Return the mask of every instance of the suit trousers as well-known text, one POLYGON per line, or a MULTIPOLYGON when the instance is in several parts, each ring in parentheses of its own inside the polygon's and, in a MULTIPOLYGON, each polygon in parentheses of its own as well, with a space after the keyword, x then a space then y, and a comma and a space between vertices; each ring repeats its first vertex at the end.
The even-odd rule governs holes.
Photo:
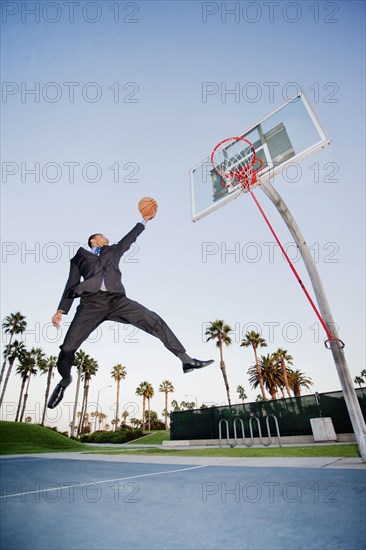
POLYGON ((58 370, 63 378, 69 378, 76 351, 95 329, 104 321, 114 321, 132 325, 160 339, 166 348, 176 356, 186 351, 183 346, 166 323, 159 315, 136 302, 123 295, 105 291, 99 291, 95 293, 84 293, 81 297, 75 316, 68 330, 63 343, 60 347, 61 351, 59 355, 57 364, 58 370))

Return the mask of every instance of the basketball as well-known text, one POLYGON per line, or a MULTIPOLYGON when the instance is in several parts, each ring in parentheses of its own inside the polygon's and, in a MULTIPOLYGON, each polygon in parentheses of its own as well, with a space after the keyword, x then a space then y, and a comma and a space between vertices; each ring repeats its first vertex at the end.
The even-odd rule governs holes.
POLYGON ((138 206, 138 208, 140 212, 144 218, 155 217, 158 207, 157 203, 154 198, 148 197, 144 197, 139 201, 138 206))

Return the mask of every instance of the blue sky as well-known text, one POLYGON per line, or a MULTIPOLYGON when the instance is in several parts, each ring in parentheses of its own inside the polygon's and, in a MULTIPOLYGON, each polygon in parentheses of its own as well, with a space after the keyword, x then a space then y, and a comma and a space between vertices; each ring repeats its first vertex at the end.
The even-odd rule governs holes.
MULTIPOLYGON (((238 347, 244 330, 258 327, 269 344, 266 353, 283 346, 294 358, 294 366, 314 379, 313 391, 332 391, 341 388, 331 355, 322 344, 324 334, 254 205, 247 195, 193 224, 190 217, 189 169, 208 156, 217 142, 233 133, 243 132, 284 102, 298 86, 306 92, 333 144, 302 163, 301 177, 296 183, 279 177, 274 184, 288 204, 314 254, 345 349, 352 378, 364 367, 364 100, 364 2, 281 2, 270 14, 268 4, 257 1, 257 11, 246 2, 109 2, 83 3, 74 11, 74 21, 61 1, 58 10, 39 2, 39 23, 26 11, 34 2, 3 2, 2 45, 2 251, 2 317, 19 309, 28 319, 27 346, 40 345, 47 354, 57 354, 66 326, 58 333, 49 326, 67 278, 71 250, 86 243, 88 235, 99 230, 116 242, 138 221, 137 202, 142 196, 151 195, 159 202, 159 212, 121 265, 127 294, 162 315, 193 356, 219 359, 215 346, 203 340, 206 323, 220 317, 233 327, 233 344, 224 352, 233 402, 237 400, 236 385, 243 385, 252 401, 258 392, 250 389, 246 372, 253 362, 251 350, 238 347), (215 83, 220 93, 203 97, 206 82, 215 83), (235 17, 227 12, 237 4, 240 8, 235 17), (226 92, 239 86, 240 97, 226 92), (119 5, 119 22, 111 7, 119 5), (39 181, 29 172, 32 168, 39 172, 39 181), (255 102, 249 92, 259 93, 255 102)), ((175 385, 174 399, 224 404, 225 392, 218 360, 210 369, 183 376, 178 360, 157 340, 131 328, 107 324, 81 347, 99 362, 98 374, 91 384, 90 399, 95 402, 98 390, 112 383, 110 372, 115 363, 125 364, 128 375, 122 387, 122 403, 140 403, 134 392, 141 380, 149 380, 156 390, 151 407, 160 414, 165 404, 157 386, 167 377, 175 385)), ((274 208, 258 188, 256 193, 284 244, 292 240, 274 208)), ((46 381, 39 377, 32 380, 28 407, 30 416, 42 400, 46 381)), ((9 386, 7 419, 11 420, 12 403, 17 401, 19 382, 14 376, 9 386)), ((101 391, 100 405, 111 416, 115 387, 101 391)), ((67 404, 48 418, 63 427, 68 425, 67 404)), ((306 270, 300 260, 295 263, 310 290, 306 270)), ((74 399, 74 384, 68 391, 66 402, 74 399)), ((63 321, 71 322, 75 307, 63 321)))

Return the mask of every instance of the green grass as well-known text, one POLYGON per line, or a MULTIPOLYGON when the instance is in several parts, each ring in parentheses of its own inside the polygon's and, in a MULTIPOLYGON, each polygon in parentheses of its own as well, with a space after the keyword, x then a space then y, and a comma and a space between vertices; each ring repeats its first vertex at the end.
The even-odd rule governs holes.
POLYGON ((52 430, 36 425, 11 422, 0 422, 0 454, 4 455, 11 454, 25 454, 63 452, 80 452, 98 454, 125 454, 134 455, 202 457, 359 457, 358 446, 354 444, 340 445, 328 445, 257 448, 217 448, 178 450, 143 447, 145 443, 159 444, 164 440, 169 439, 169 432, 160 431, 139 440, 141 448, 131 448, 99 447, 89 446, 68 438, 52 430))
POLYGON ((68 438, 50 429, 44 428, 40 426, 31 424, 1 421, 0 424, 0 455, 15 454, 28 454, 54 452, 75 452, 89 450, 89 447, 77 441, 68 438))
POLYGON ((349 445, 300 446, 288 447, 256 448, 213 448, 193 450, 172 450, 155 448, 127 449, 111 450, 106 448, 95 451, 89 448, 87 453, 100 454, 114 454, 145 455, 164 456, 203 457, 360 457, 357 445, 351 444, 349 445))
POLYGON ((168 429, 167 431, 163 430, 158 431, 143 437, 139 439, 134 440, 128 443, 133 445, 138 444, 142 445, 151 444, 159 444, 159 445, 164 441, 169 441, 170 439, 170 432, 168 429))

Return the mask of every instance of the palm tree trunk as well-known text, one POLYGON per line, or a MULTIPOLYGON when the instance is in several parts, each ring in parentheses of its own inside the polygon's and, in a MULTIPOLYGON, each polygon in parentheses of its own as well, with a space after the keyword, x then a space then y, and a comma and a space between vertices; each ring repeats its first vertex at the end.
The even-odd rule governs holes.
POLYGON ((88 398, 90 383, 90 379, 89 377, 86 381, 85 389, 85 393, 84 406, 83 413, 82 430, 84 429, 86 421, 87 415, 88 398))
POLYGON ((85 390, 85 400, 84 409, 83 422, 82 427, 84 428, 86 418, 87 414, 88 400, 89 391, 90 383, 90 378, 89 380, 88 378, 87 383, 85 390))
POLYGON ((22 399, 25 385, 26 383, 27 378, 26 376, 22 378, 22 382, 19 399, 18 404, 17 412, 16 415, 15 422, 18 422, 19 414, 20 414, 21 404, 22 399))
POLYGON ((287 371, 285 363, 283 356, 281 359, 281 363, 283 375, 284 381, 289 398, 290 396, 291 398, 290 392, 290 388, 288 380, 287 371))
POLYGON ((19 422, 22 422, 25 411, 27 401, 29 392, 29 388, 31 376, 31 373, 28 378, 27 387, 24 395, 23 406, 19 422))
POLYGON ((47 380, 46 390, 45 395, 45 399, 43 413, 42 415, 41 426, 44 426, 46 412, 48 399, 50 390, 52 374, 53 367, 51 366, 48 371, 47 380))
POLYGON ((79 366, 78 369, 77 387, 76 388, 75 399, 74 404, 73 417, 70 430, 70 436, 74 436, 75 424, 76 420, 77 408, 79 391, 80 391, 81 371, 81 366, 79 366))
POLYGON ((276 400, 277 398, 277 396, 276 387, 274 386, 270 388, 270 392, 272 400, 276 400))
POLYGON ((257 370, 258 378, 262 395, 264 401, 265 400, 266 402, 267 398, 265 391, 263 380, 263 378, 260 366, 259 366, 257 354, 255 346, 252 346, 254 351, 256 368, 257 370))
POLYGON ((86 388, 85 384, 86 380, 85 379, 84 384, 83 395, 80 418, 79 421, 77 433, 77 437, 79 437, 80 436, 83 424, 84 410, 85 396, 86 388))
POLYGON ((3 387, 1 394, 0 401, 0 408, 3 402, 4 398, 4 397, 8 382, 15 360, 15 357, 14 360, 10 362, 9 363, 8 371, 7 372, 3 387))
POLYGON ((145 420, 145 414, 146 402, 146 398, 147 397, 143 396, 143 409, 142 413, 143 411, 142 426, 142 430, 145 431, 145 426, 146 428, 145 423, 146 425, 145 420))
POLYGON ((14 334, 14 333, 12 330, 10 337, 10 338, 6 351, 0 375, 0 386, 1 384, 6 366, 8 355, 9 357, 10 349, 11 345, 14 334))
POLYGON ((168 403, 168 393, 169 392, 165 391, 165 430, 169 429, 168 428, 168 413, 167 409, 168 403))
POLYGON ((148 397, 148 431, 151 431, 151 426, 150 409, 150 397, 148 397))
POLYGON ((120 381, 118 377, 117 380, 117 390, 116 403, 116 407, 115 426, 115 431, 117 431, 118 420, 119 410, 119 401, 120 385, 120 381))
POLYGON ((220 352, 220 368, 222 372, 223 377, 226 389, 229 407, 231 408, 231 403, 229 385, 227 377, 226 368, 225 361, 224 363, 223 356, 222 344, 220 340, 219 344, 220 344, 219 348, 220 352))

